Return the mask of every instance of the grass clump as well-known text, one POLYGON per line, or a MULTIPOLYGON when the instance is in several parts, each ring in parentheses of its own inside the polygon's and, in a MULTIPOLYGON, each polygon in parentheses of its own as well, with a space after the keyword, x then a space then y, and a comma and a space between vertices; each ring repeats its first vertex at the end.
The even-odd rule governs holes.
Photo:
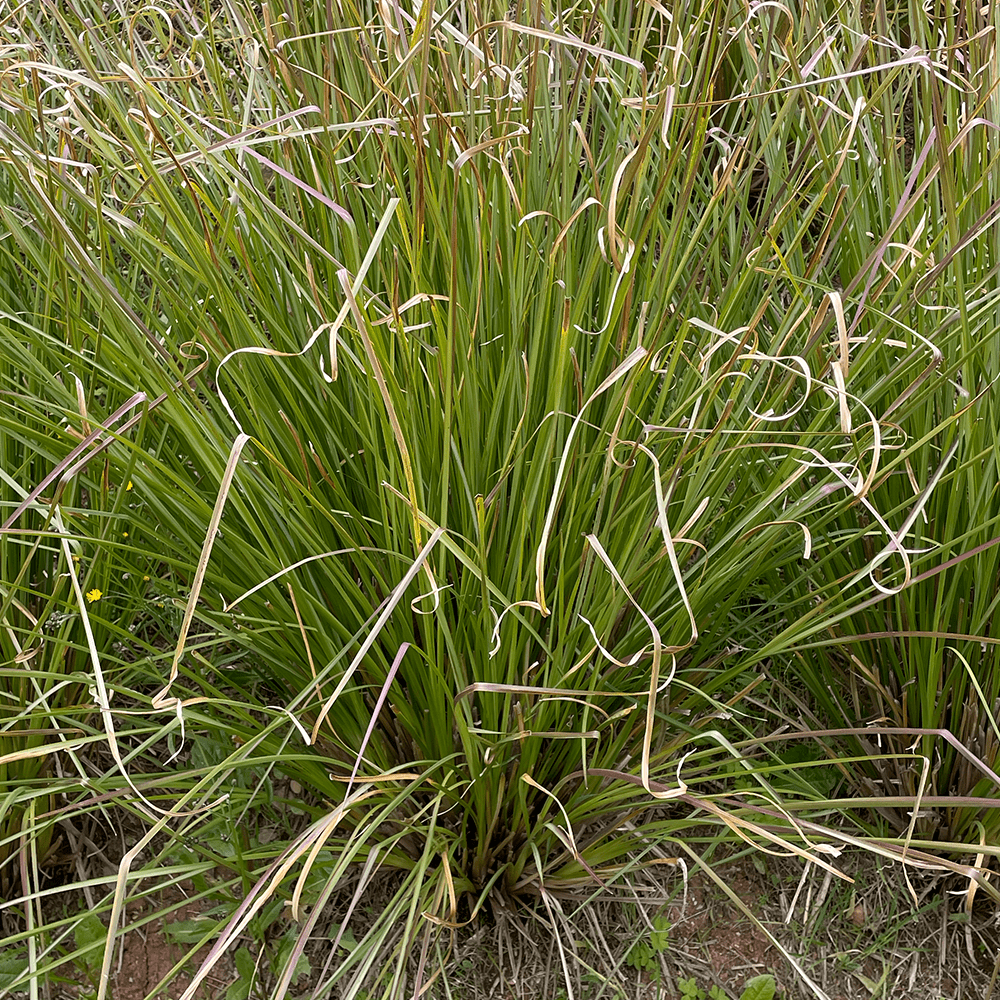
MULTIPOLYGON (((197 876, 228 909, 199 939, 215 941, 186 999, 227 951, 259 936, 275 952, 271 996, 287 995, 333 899, 339 909, 317 995, 418 994, 448 970, 448 946, 469 922, 541 918, 552 932, 567 986, 580 981, 571 946, 574 915, 593 895, 623 892, 631 874, 685 853, 696 821, 827 864, 847 836, 828 821, 835 789, 765 735, 783 696, 770 674, 812 696, 800 709, 833 743, 812 755, 879 806, 946 816, 947 852, 968 854, 994 789, 996 662, 981 646, 995 602, 996 457, 991 389, 997 362, 992 28, 970 22, 942 49, 921 12, 869 15, 820 2, 801 14, 715 2, 676 9, 611 2, 563 11, 484 5, 218 4, 131 9, 79 1, 10 12, 15 56, 2 77, 2 215, 4 504, 5 726, 23 742, 4 754, 6 864, 45 856, 53 821, 78 822, 115 800, 144 831, 114 874, 93 883, 112 930, 140 880, 197 876), (247 836, 294 782, 301 799, 276 844, 247 836), (869 753, 872 709, 893 721, 889 748, 869 753), (81 778, 61 774, 58 806, 43 771, 69 753, 81 778), (99 742, 111 755, 96 779, 75 751, 99 742), (946 729, 976 749, 949 757, 934 737, 946 729), (273 927, 286 899, 296 928, 278 942, 273 927), (944 765, 917 781, 911 766, 944 751, 944 765), (845 664, 862 665, 862 680, 830 689, 845 664), (958 186, 960 163, 976 165, 971 184, 958 186), (897 652, 870 666, 884 640, 897 652)), ((25 979, 48 974, 72 953, 69 928, 46 922, 41 883, 23 874, 12 912, 32 950, 25 979)), ((887 837, 862 826, 854 840, 903 857, 915 831, 904 824, 887 837)), ((106 996, 113 950, 107 947, 97 982, 106 996)), ((983 884, 976 869, 925 858, 983 884)))

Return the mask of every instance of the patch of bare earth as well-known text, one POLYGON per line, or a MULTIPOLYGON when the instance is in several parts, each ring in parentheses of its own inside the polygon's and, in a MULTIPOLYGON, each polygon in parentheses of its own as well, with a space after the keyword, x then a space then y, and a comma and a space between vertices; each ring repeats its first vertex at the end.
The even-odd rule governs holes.
MULTIPOLYGON (((711 985, 721 986, 730 997, 739 997, 748 979, 770 973, 777 980, 779 998, 817 997, 781 950, 832 1000, 967 1000, 984 996, 1000 952, 1000 912, 985 899, 978 901, 967 919, 959 884, 939 878, 910 878, 919 902, 914 908, 900 868, 864 855, 842 858, 838 865, 855 880, 853 885, 797 862, 746 855, 715 865, 715 874, 759 921, 760 927, 703 871, 689 878, 686 903, 678 898, 665 910, 671 923, 669 951, 665 957, 679 978, 694 978, 706 993, 711 985)), ((664 1000, 675 1000, 676 992, 662 989, 649 995, 664 1000)))
MULTIPOLYGON (((195 919, 212 904, 203 901, 184 904, 165 918, 157 918, 124 936, 113 970, 111 995, 117 1000, 161 1000, 172 1000, 182 994, 190 984, 191 976, 187 971, 181 972, 167 985, 154 993, 155 988, 186 954, 187 949, 171 942, 163 924, 195 919)), ((195 1000, 215 1000, 235 978, 231 958, 225 955, 195 992, 195 1000)), ((137 900, 126 907, 129 924, 140 920, 155 908, 147 900, 137 900)), ((184 885, 163 891, 159 899, 159 909, 169 907, 183 899, 184 885)), ((208 943, 185 961, 185 970, 196 970, 211 949, 208 943)))
MULTIPOLYGON (((824 995, 830 1000, 975 1000, 985 997, 1000 947, 1000 913, 982 894, 967 919, 959 882, 910 873, 918 904, 913 906, 900 867, 858 852, 838 858, 837 866, 855 880, 852 885, 798 860, 751 854, 712 858, 713 875, 696 869, 684 880, 679 868, 660 868, 656 883, 636 887, 635 903, 600 901, 580 907, 564 901, 558 942, 541 907, 534 915, 522 911, 485 915, 451 939, 448 991, 438 976, 423 995, 434 999, 450 994, 468 1000, 597 1000, 688 1000, 678 982, 691 979, 705 995, 714 985, 736 1000, 750 979, 768 973, 777 981, 777 1000, 803 1000, 824 995), (655 957, 660 971, 633 968, 626 959, 636 940, 648 940, 652 917, 668 920, 667 947, 655 957), (576 982, 567 991, 559 945, 576 982), (812 979, 822 994, 810 990, 801 972, 812 979)), ((127 922, 132 927, 118 944, 109 996, 115 1000, 178 1000, 207 953, 208 945, 186 959, 184 970, 159 991, 156 987, 188 950, 171 942, 163 922, 191 921, 212 904, 207 901, 186 902, 184 885, 128 903, 127 922), (182 904, 165 918, 155 914, 178 903, 182 904)), ((316 930, 309 948, 315 982, 297 982, 297 995, 311 996, 329 959, 332 934, 316 930)), ((198 1000, 219 1000, 237 976, 227 953, 195 994, 198 1000)), ((335 898, 328 907, 331 928, 342 918, 335 898)), ((65 992, 66 1000, 87 996, 86 988, 65 992)), ((385 901, 376 892, 368 901, 376 911, 385 901)))
MULTIPOLYGON (((188 947, 175 943, 168 932, 170 924, 197 919, 212 903, 205 900, 185 901, 191 885, 182 883, 145 898, 127 901, 125 905, 125 923, 130 929, 117 938, 107 996, 112 1000, 175 1000, 190 986, 193 972, 208 954, 211 942, 190 955, 188 947), (183 970, 157 990, 159 983, 183 960, 183 970), (167 916, 156 916, 165 910, 171 910, 167 916)), ((194 994, 195 1000, 218 1000, 236 977, 231 957, 226 954, 194 994)), ((79 969, 70 964, 61 969, 62 986, 51 994, 52 1000, 78 1000, 95 995, 93 982, 82 982, 79 969)))
POLYGON ((836 860, 839 868, 855 880, 851 884, 795 859, 748 854, 712 858, 713 870, 723 887, 704 870, 694 870, 685 881, 679 869, 657 876, 660 885, 636 886, 636 904, 601 902, 579 909, 563 905, 572 918, 561 927, 562 944, 573 970, 575 949, 582 965, 596 973, 580 977, 568 992, 554 936, 543 931, 506 931, 507 944, 497 952, 497 928, 484 928, 456 948, 454 959, 480 971, 478 976, 453 976, 452 993, 481 1000, 549 1000, 570 996, 591 1000, 688 1000, 692 993, 678 984, 692 981, 703 997, 715 986, 737 1000, 750 979, 763 975, 774 976, 777 1000, 941 1000, 983 1000, 1000 948, 1000 912, 985 898, 978 899, 969 920, 965 920, 963 886, 955 881, 911 873, 910 879, 918 900, 914 907, 900 867, 859 851, 836 860), (654 916, 669 922, 666 948, 642 969, 634 969, 626 958, 637 941, 648 941, 654 916))
MULTIPOLYGON (((677 967, 678 978, 695 978, 703 989, 716 984, 737 997, 746 982, 756 976, 769 973, 775 976, 781 996, 792 981, 793 975, 770 939, 733 904, 712 880, 702 872, 697 872, 689 879, 686 893, 667 907, 666 916, 671 923, 669 961, 677 967)), ((730 888, 752 910, 759 891, 753 876, 757 874, 751 865, 740 865, 722 875, 730 888)))

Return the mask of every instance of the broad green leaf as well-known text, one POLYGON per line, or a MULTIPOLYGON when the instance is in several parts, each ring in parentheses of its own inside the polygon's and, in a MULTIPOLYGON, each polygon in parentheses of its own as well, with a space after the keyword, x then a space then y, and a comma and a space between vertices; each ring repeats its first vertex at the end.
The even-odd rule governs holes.
POLYGON ((763 975, 751 979, 746 985, 741 995, 740 1000, 772 1000, 776 991, 776 984, 774 978, 769 975, 763 975))

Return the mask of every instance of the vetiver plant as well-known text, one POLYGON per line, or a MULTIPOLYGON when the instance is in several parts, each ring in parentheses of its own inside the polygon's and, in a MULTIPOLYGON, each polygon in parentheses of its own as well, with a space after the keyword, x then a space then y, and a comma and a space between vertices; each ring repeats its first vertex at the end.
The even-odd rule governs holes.
POLYGON ((845 774, 858 799, 878 798, 879 810, 902 833, 913 827, 922 842, 998 841, 1000 814, 990 805, 998 786, 1000 663, 991 624, 998 602, 999 509, 996 380, 1000 367, 1000 300, 996 267, 998 171, 995 42, 977 43, 977 32, 995 33, 987 11, 941 21, 898 10, 892 19, 880 14, 878 32, 936 53, 934 73, 910 75, 872 95, 879 113, 858 121, 856 139, 881 155, 846 161, 841 172, 843 203, 852 220, 836 234, 845 299, 857 303, 844 317, 852 371, 872 412, 882 414, 884 458, 860 501, 872 509, 851 509, 816 552, 814 622, 796 621, 760 654, 784 647, 789 632, 812 633, 789 668, 796 683, 804 681, 817 705, 818 728, 866 726, 849 738, 853 749, 867 760, 845 774), (914 796, 927 807, 912 816, 914 796), (873 584, 879 593, 864 593, 863 583, 873 584), (868 531, 856 533, 859 516, 868 531))
MULTIPOLYGON (((113 477, 103 449, 113 439, 100 428, 108 412, 118 407, 112 388, 74 378, 74 345, 52 342, 31 317, 47 318, 56 310, 52 302, 25 283, 23 273, 6 254, 2 261, 4 337, 0 361, 3 389, 0 423, 2 520, 18 530, 0 532, 0 679, 0 890, 5 900, 36 899, 22 910, 28 932, 45 922, 35 894, 57 869, 63 873, 84 855, 87 836, 59 806, 62 794, 83 798, 93 770, 88 756, 108 739, 94 722, 98 706, 106 707, 121 683, 124 645, 134 650, 139 618, 148 619, 145 600, 158 559, 132 528, 137 496, 127 478, 113 477), (81 456, 96 456, 93 478, 79 478, 81 456), (63 363, 49 367, 60 351, 63 363)), ((123 433, 139 422, 124 406, 113 416, 123 433)), ((38 943, 29 932, 25 960, 33 967, 38 943)), ((8 182, 4 201, 13 201, 8 182)))
MULTIPOLYGON (((112 945, 126 900, 142 881, 195 874, 231 908, 187 997, 242 935, 270 935, 287 898, 297 925, 271 995, 284 996, 334 897, 340 910, 318 995, 420 992, 447 968, 448 943, 465 923, 536 913, 553 931, 568 986, 578 980, 568 926, 592 893, 609 893, 660 844, 683 856, 693 825, 715 825, 763 845, 779 843, 824 864, 847 834, 816 824, 832 793, 760 740, 767 673, 897 581, 877 575, 915 524, 895 491, 904 482, 923 506, 939 503, 952 436, 975 431, 936 373, 945 356, 973 379, 995 367, 987 317, 994 263, 956 209, 949 147, 985 133, 970 121, 939 122, 936 144, 915 149, 904 132, 888 166, 880 161, 909 93, 993 93, 987 57, 975 82, 945 72, 927 38, 899 51, 867 35, 860 16, 818 3, 799 16, 777 6, 614 4, 570 8, 316 4, 111 7, 78 0, 11 12, 15 46, 2 83, 5 282, 40 293, 6 317, 5 390, 45 413, 13 437, 5 544, 23 546, 34 530, 51 550, 96 537, 106 559, 119 507, 100 506, 102 477, 142 499, 129 534, 145 539, 125 571, 151 577, 140 643, 86 644, 92 672, 113 654, 141 721, 123 715, 99 689, 84 724, 113 750, 99 789, 132 810, 146 828, 102 897, 112 945), (289 778, 307 791, 308 824, 277 845, 247 840, 246 820, 289 778), (69 351, 87 413, 59 390, 57 405, 102 432, 76 453, 29 374, 61 371, 69 351), (71 480, 91 515, 78 530, 25 454, 35 448, 71 480), (931 280, 980 305, 943 327, 911 298, 931 280), (134 728, 135 754, 121 755, 121 727, 134 728), (904 219, 907 250, 888 246, 904 219), (872 522, 887 532, 870 553, 872 522)), ((22 981, 50 973, 68 956, 71 924, 31 919, 16 940, 44 940, 22 981)), ((980 515, 977 439, 961 438, 970 518, 980 515)), ((74 816, 99 809, 100 794, 66 786, 74 816)), ((86 632, 94 616, 79 596, 65 608, 86 632)), ((43 895, 29 884, 11 906, 31 912, 43 895)), ((114 948, 105 948, 97 987, 106 996, 114 948)), ((936 543, 963 545, 940 518, 936 543)))

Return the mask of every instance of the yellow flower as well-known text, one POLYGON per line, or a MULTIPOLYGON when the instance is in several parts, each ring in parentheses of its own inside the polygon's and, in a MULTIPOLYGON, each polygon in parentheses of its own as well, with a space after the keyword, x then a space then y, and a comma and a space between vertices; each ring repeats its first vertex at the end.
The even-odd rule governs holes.
POLYGON ((86 598, 89 603, 93 603, 101 599, 103 595, 102 590, 95 588, 86 593, 86 598))
POLYGON ((122 537, 124 538, 128 538, 129 537, 129 533, 127 531, 122 533, 122 537))
POLYGON ((133 484, 131 480, 129 480, 126 486, 126 491, 131 491, 133 488, 133 484))

